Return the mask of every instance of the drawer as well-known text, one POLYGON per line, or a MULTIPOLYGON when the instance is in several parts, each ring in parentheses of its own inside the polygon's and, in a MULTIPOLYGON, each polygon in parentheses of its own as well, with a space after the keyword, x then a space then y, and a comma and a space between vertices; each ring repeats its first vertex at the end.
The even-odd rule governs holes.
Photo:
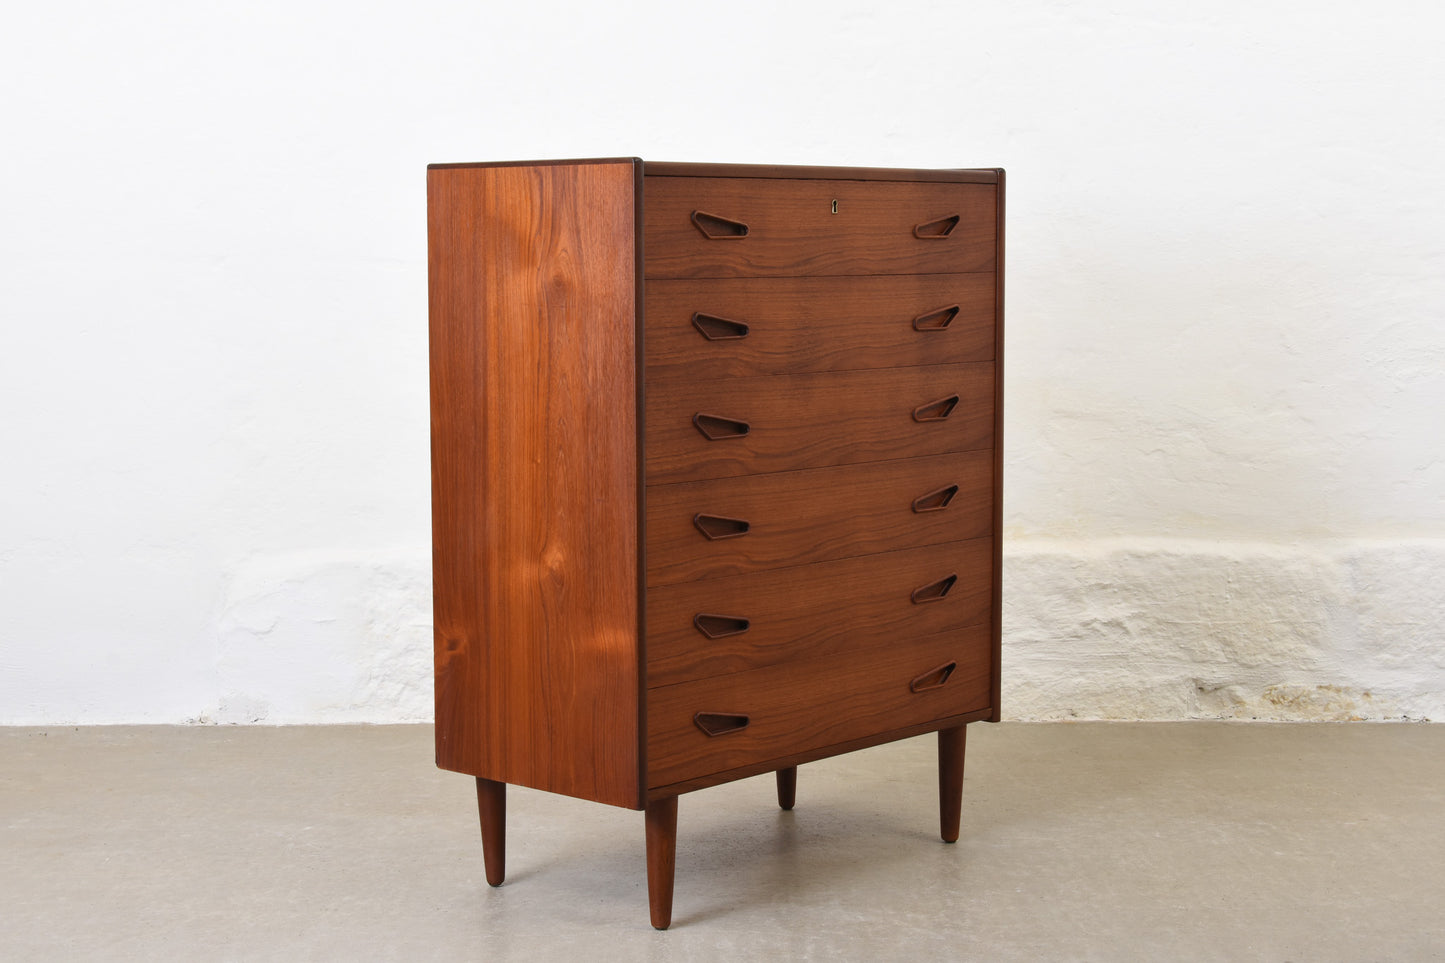
POLYGON ((974 451, 845 467, 779 473, 652 487, 646 493, 646 569, 648 586, 735 575, 982 537, 992 532, 993 452, 974 451))
POLYGON ((802 661, 653 689, 648 692, 648 785, 654 788, 928 722, 987 708, 990 700, 990 638, 987 625, 895 643, 850 658, 802 661))
POLYGON ((985 537, 923 548, 851 558, 741 576, 678 583, 650 590, 647 599, 647 680, 652 687, 729 674, 789 661, 851 658, 854 654, 891 646, 897 639, 924 636, 989 622, 992 584, 992 538, 985 537))
POLYGON ((644 177, 644 266, 646 278, 679 278, 957 273, 993 271, 995 263, 998 191, 995 185, 933 182, 664 177, 644 177))
POLYGON ((673 382, 647 386, 645 405, 646 481, 649 485, 737 475, 866 462, 917 455, 991 447, 994 418, 994 365, 983 363, 729 379, 694 383, 673 382))
POLYGON ((778 373, 894 367, 993 360, 995 330, 995 277, 991 274, 942 274, 863 277, 663 280, 645 285, 645 372, 649 381, 712 379, 778 373))

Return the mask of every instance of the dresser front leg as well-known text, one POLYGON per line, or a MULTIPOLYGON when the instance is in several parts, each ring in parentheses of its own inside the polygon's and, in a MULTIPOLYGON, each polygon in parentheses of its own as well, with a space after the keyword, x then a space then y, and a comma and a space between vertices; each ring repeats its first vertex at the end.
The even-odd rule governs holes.
POLYGON ((953 844, 959 837, 961 813, 961 804, 966 738, 966 726, 959 726, 955 728, 939 730, 938 737, 940 819, 942 841, 953 844))
POLYGON ((477 794, 481 828, 485 873, 487 881, 493 887, 500 886, 504 880, 505 856, 506 783, 476 777, 477 794))
POLYGON ((657 930, 666 930, 671 923, 675 868, 677 797, 673 796, 647 804, 645 816, 647 873, 651 923, 657 930))
POLYGON ((776 770, 776 779, 778 804, 781 809, 786 811, 794 809, 796 794, 797 766, 776 770))

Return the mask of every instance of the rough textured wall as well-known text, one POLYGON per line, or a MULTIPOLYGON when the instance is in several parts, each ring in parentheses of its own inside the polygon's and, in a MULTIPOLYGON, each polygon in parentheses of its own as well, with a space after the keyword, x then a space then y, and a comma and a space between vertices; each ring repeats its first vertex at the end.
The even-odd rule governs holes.
POLYGON ((1005 713, 1012 718, 1440 718, 1445 634, 1445 430, 1445 60, 1437 52, 1442 7, 1416 2, 1162 5, 1144 0, 963 5, 936 0, 759 2, 334 5, 307 0, 265 0, 245 6, 81 3, 10 10, 0 38, 0 121, 12 149, 0 153, 1 308, 0 395, 0 723, 405 721, 430 715, 424 164, 437 161, 642 155, 647 159, 883 166, 1004 165, 1009 171, 1005 713))

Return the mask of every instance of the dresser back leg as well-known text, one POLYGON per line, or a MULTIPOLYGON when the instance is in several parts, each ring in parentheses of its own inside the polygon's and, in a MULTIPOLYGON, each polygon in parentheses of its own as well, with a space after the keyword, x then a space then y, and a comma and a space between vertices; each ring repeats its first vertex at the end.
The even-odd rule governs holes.
POLYGON ((671 922, 674 882, 677 814, 677 796, 649 803, 646 808, 645 818, 647 873, 651 920, 653 927, 659 930, 666 930, 671 922))
POLYGON ((946 844, 956 842, 960 833, 961 802, 966 739, 966 726, 959 726, 955 728, 939 730, 938 737, 940 819, 941 837, 946 844))
POLYGON ((797 773, 797 766, 776 770, 776 777, 778 804, 782 810, 792 810, 795 805, 797 773))
POLYGON ((486 880, 492 887, 500 886, 504 880, 505 856, 506 784, 478 777, 476 781, 486 880))

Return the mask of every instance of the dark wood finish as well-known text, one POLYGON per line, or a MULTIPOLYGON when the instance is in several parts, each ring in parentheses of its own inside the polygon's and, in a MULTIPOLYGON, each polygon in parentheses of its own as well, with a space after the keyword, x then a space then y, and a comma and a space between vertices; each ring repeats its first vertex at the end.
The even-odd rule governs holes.
POLYGON ((646 407, 646 482, 650 485, 824 466, 870 462, 920 455, 991 448, 993 436, 994 365, 979 363, 732 379, 708 382, 649 385, 646 407), (748 423, 749 431, 738 437, 709 440, 693 422, 699 412, 748 423), (929 421, 915 420, 914 410, 954 395, 961 399, 943 419, 929 421))
POLYGON ((946 843, 957 842, 960 830, 962 791, 966 741, 966 726, 960 726, 938 730, 940 822, 941 839, 946 843))
POLYGON ((674 888, 677 827, 677 795, 647 802, 645 814, 646 861, 651 923, 656 930, 667 930, 671 921, 674 888))
POLYGON ((649 801, 695 791, 775 771, 786 766, 800 766, 807 763, 920 735, 933 733, 941 729, 986 720, 991 713, 990 707, 942 719, 937 719, 872 733, 861 738, 845 740, 809 750, 791 753, 782 757, 739 766, 734 768, 687 779, 668 785, 649 788, 646 794, 649 801))
POLYGON ((640 805, 638 538, 637 496, 635 171, 625 163, 432 170, 428 173, 430 274, 437 761, 441 768, 633 808, 640 805))
POLYGON ((795 752, 864 736, 872 731, 940 719, 988 707, 990 664, 987 625, 982 625, 919 639, 901 639, 885 649, 858 654, 847 660, 799 660, 760 669, 651 689, 649 693, 649 783, 655 787, 753 763, 763 763, 795 752), (745 729, 719 737, 707 737, 693 722, 696 713, 703 711, 745 714, 751 722, 745 729), (908 685, 919 673, 947 661, 958 662, 946 685, 912 693, 908 685))
POLYGON ((655 588, 649 592, 647 684, 652 687, 724 675, 797 660, 850 659, 855 653, 886 648, 900 638, 936 634, 989 623, 991 598, 987 588, 992 562, 992 538, 983 538, 732 577, 697 580, 655 588), (710 638, 694 625, 698 613, 724 612, 747 620, 747 630, 710 638), (940 602, 915 605, 910 596, 921 586, 953 573, 959 579, 940 602))
POLYGON ((497 887, 504 882, 505 872, 506 784, 477 776, 476 785, 483 850, 485 876, 490 886, 497 887))
POLYGON ((797 766, 782 767, 776 771, 776 787, 779 807, 786 812, 794 808, 796 796, 797 766))
POLYGON ((994 354, 995 276, 989 273, 854 277, 676 280, 649 281, 646 292, 646 374, 650 383, 685 382, 812 371, 902 367, 992 360, 994 354), (746 335, 709 341, 692 320, 698 313, 747 325, 746 335), (944 329, 917 330, 915 320, 955 306, 959 309, 944 329))
POLYGON ((647 511, 648 585, 652 587, 703 578, 733 575, 980 537, 989 534, 993 515, 990 500, 991 452, 975 451, 841 467, 719 479, 649 488, 647 511), (911 507, 918 495, 955 483, 960 489, 944 510, 919 513, 911 507), (702 527, 715 533, 711 538, 700 531, 697 512, 707 516, 702 527), (740 524, 727 525, 716 519, 731 519, 740 524))
POLYGON ((752 277, 992 272, 995 265, 997 188, 992 184, 818 180, 773 180, 726 177, 697 179, 644 176, 646 278, 752 277), (710 238, 695 226, 692 215, 698 211, 747 224, 747 237, 710 238), (945 239, 915 237, 918 225, 955 215, 962 218, 945 239))

